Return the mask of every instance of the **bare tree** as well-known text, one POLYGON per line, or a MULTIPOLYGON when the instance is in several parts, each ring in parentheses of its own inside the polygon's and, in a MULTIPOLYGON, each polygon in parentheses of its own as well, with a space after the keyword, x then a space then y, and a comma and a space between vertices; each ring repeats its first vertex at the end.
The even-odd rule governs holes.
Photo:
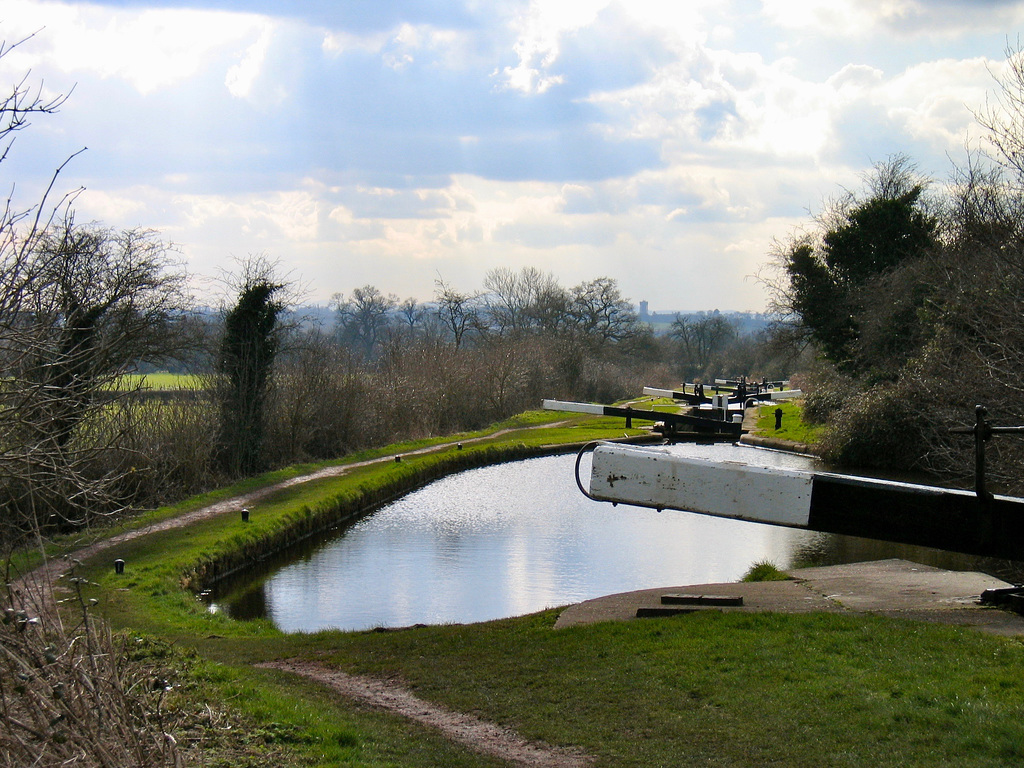
POLYGON ((301 331, 284 348, 275 364, 274 383, 269 400, 266 451, 273 465, 281 465, 305 460, 334 458, 362 445, 368 438, 360 424, 360 414, 365 405, 366 390, 369 385, 365 372, 353 355, 338 345, 332 335, 319 329, 301 331))
POLYGON ((1018 188, 1024 184, 1024 54, 1018 41, 1016 46, 1007 45, 1005 52, 1007 69, 1004 75, 995 77, 997 92, 974 116, 988 132, 987 139, 998 162, 1014 174, 1018 188))
POLYGON ((584 337, 599 345, 608 342, 622 342, 635 337, 640 333, 639 318, 631 303, 622 296, 616 280, 609 277, 602 277, 579 284, 572 289, 568 311, 574 329, 584 337))
POLYGON ((715 354, 722 351, 736 336, 735 327, 724 317, 717 313, 700 313, 695 317, 677 316, 672 324, 670 335, 679 343, 679 360, 684 376, 688 377, 703 374, 708 368, 715 354))
POLYGON ((400 317, 405 324, 409 326, 409 331, 415 331, 422 325, 427 313, 426 308, 413 297, 409 297, 402 301, 398 308, 400 317))
POLYGON ((435 281, 435 313, 442 325, 453 339, 456 348, 460 348, 467 332, 477 325, 478 311, 477 307, 478 295, 459 292, 440 278, 435 281))
POLYGON ((515 336, 521 335, 536 325, 539 318, 539 308, 543 300, 551 295, 558 284, 554 276, 533 267, 524 267, 517 273, 504 266, 487 271, 484 282, 488 329, 502 336, 508 335, 515 336))
POLYGON ((344 343, 358 350, 366 361, 373 360, 378 345, 391 322, 390 313, 397 307, 398 297, 392 294, 383 294, 375 286, 367 285, 353 290, 351 297, 346 301, 341 293, 332 296, 332 303, 335 308, 340 339, 344 343))
POLYGON ((30 255, 27 268, 32 280, 22 288, 21 325, 31 343, 14 372, 42 396, 36 400, 45 404, 37 416, 42 439, 52 439, 62 448, 70 442, 76 427, 100 394, 108 398, 115 381, 139 364, 163 360, 187 348, 187 339, 178 329, 188 307, 184 270, 172 256, 172 249, 149 230, 114 231, 94 226, 76 226, 70 216, 59 226, 44 233, 30 255))
MULTIPOLYGON (((56 169, 39 203, 20 209, 9 196, 0 216, 0 421, 7 427, 0 433, 0 521, 9 531, 35 529, 51 520, 82 523, 92 514, 119 507, 121 501, 113 492, 126 470, 101 465, 97 458, 124 435, 110 420, 93 419, 89 429, 82 428, 114 392, 109 383, 157 344, 158 330, 181 295, 182 280, 171 270, 166 247, 145 231, 116 232, 74 225, 70 205, 74 192, 50 204, 51 191, 69 158, 56 169)), ((34 117, 57 112, 67 96, 43 97, 42 86, 30 87, 26 75, 0 103, 0 162, 9 156, 16 134, 26 128, 34 117)), ((28 39, 11 46, 0 44, 1 59, 28 39)))

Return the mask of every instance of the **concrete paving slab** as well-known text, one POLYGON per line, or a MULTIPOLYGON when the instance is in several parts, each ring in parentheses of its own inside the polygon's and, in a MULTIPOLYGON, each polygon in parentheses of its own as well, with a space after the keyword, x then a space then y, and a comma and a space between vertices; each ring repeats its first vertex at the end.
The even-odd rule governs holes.
POLYGON ((987 589, 1011 586, 1001 580, 978 572, 962 572, 950 571, 898 559, 889 559, 875 562, 796 570, 792 575, 810 588, 854 611, 901 610, 943 610, 976 604, 982 592, 987 589))
POLYGON ((1012 612, 980 605, 979 599, 983 590, 1010 586, 1005 582, 982 573, 949 571, 904 560, 892 559, 872 562, 795 570, 791 581, 673 586, 609 595, 570 606, 563 610, 556 622, 556 628, 603 621, 635 620, 638 609, 660 606, 662 594, 694 594, 742 596, 743 606, 717 606, 699 610, 803 612, 864 612, 899 618, 961 625, 996 634, 1024 636, 1024 617, 1012 612))

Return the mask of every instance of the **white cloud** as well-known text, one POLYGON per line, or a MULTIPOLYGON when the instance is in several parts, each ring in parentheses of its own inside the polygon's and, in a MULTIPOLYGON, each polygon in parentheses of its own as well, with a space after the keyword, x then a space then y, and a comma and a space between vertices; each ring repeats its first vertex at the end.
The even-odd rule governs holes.
POLYGON ((44 63, 65 73, 89 73, 105 79, 118 79, 127 82, 141 94, 148 95, 201 73, 217 54, 232 51, 265 33, 267 21, 257 15, 178 9, 150 9, 112 13, 105 6, 11 0, 5 6, 2 22, 5 35, 17 37, 43 30, 23 52, 26 58, 10 62, 12 66, 44 63))
POLYGON ((952 150, 965 144, 971 129, 975 127, 974 112, 984 104, 986 93, 996 86, 991 74, 996 68, 995 63, 982 58, 961 61, 945 60, 923 63, 911 67, 892 81, 886 89, 887 100, 891 110, 899 110, 908 135, 923 140, 942 150, 952 150))
POLYGON ((813 29, 826 34, 860 36, 875 25, 880 15, 885 16, 894 13, 896 7, 907 4, 899 1, 885 0, 762 0, 763 13, 772 24, 782 28, 797 29, 813 29))
POLYGON ((511 89, 527 93, 543 93, 553 86, 562 83, 563 79, 560 75, 550 74, 549 70, 559 57, 562 36, 592 23, 600 10, 608 4, 609 0, 532 0, 526 12, 512 21, 512 27, 518 36, 513 48, 518 61, 514 66, 506 66, 501 71, 504 84, 511 89))
POLYGON ((615 112, 626 112, 629 123, 617 123, 621 128, 628 126, 626 136, 660 139, 663 143, 663 155, 673 161, 682 162, 695 153, 722 150, 754 152, 772 156, 818 155, 829 137, 827 101, 820 85, 806 82, 788 73, 785 61, 780 65, 767 64, 756 54, 738 54, 694 48, 687 57, 662 68, 647 82, 621 91, 596 94, 590 100, 615 112))
POLYGON ((378 33, 366 36, 349 33, 343 30, 330 30, 324 32, 321 43, 322 51, 331 56, 338 57, 353 50, 366 51, 379 51, 386 45, 388 38, 387 33, 378 33))
POLYGON ((113 193, 100 190, 86 190, 76 198, 75 205, 78 210, 88 212, 90 218, 105 222, 118 221, 129 221, 136 218, 146 210, 153 197, 160 195, 157 190, 150 188, 125 189, 122 193, 113 193))
POLYGON ((350 33, 343 30, 330 30, 323 33, 320 50, 328 57, 336 60, 353 53, 373 54, 380 56, 385 66, 397 71, 405 69, 417 62, 419 54, 426 53, 428 63, 436 63, 448 69, 458 69, 469 66, 483 66, 473 51, 474 42, 468 32, 422 24, 403 23, 392 29, 363 34, 350 33))
POLYGON ((272 36, 271 28, 268 24, 262 31, 258 39, 250 45, 241 61, 234 65, 228 70, 224 83, 233 97, 240 98, 248 97, 252 92, 254 84, 262 71, 270 44, 272 36))
POLYGON ((182 195, 175 197, 173 202, 184 218, 184 224, 190 228, 198 229, 214 224, 237 227, 241 241, 276 241, 311 242, 318 238, 320 204, 313 194, 304 190, 293 190, 274 193, 266 196, 244 196, 232 198, 208 195, 182 195))
POLYGON ((939 34, 952 38, 960 37, 973 31, 1004 31, 1012 29, 1024 20, 1024 8, 1017 2, 965 0, 761 0, 765 17, 773 24, 783 28, 807 31, 833 38, 860 38, 881 33, 895 33, 909 37, 918 35, 939 34))
POLYGON ((20 179, 88 143, 91 150, 68 169, 68 183, 92 189, 79 200, 83 212, 115 226, 159 226, 207 274, 235 255, 262 251, 295 265, 323 296, 369 282, 388 292, 428 298, 438 272, 464 289, 479 286, 486 269, 499 265, 548 268, 569 285, 604 274, 619 278, 627 294, 662 308, 758 307, 759 288, 742 279, 756 270, 774 236, 783 236, 840 183, 856 187, 859 170, 893 152, 908 152, 924 169, 942 174, 946 156, 959 150, 992 81, 1004 40, 955 31, 952 20, 974 15, 973 29, 1020 16, 1024 2, 985 2, 983 14, 965 0, 934 0, 932 18, 913 0, 581 0, 517 0, 485 7, 472 2, 455 14, 433 6, 377 6, 372 24, 359 22, 340 4, 324 4, 313 23, 300 18, 151 7, 7 0, 4 36, 46 28, 39 37, 0 62, 3 75, 13 78, 29 69, 55 87, 80 83, 67 107, 18 138, 18 158, 3 169, 20 179))

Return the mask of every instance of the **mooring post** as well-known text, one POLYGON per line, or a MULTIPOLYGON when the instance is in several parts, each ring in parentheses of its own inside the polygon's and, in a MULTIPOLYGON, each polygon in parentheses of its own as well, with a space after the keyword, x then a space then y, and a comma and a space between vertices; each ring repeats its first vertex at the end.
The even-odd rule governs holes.
POLYGON ((243 508, 241 511, 241 520, 245 523, 249 522, 250 512, 248 508, 243 508))
POLYGON ((775 430, 777 431, 782 428, 783 410, 781 407, 775 409, 774 413, 775 417, 775 430))
POLYGON ((125 561, 119 558, 114 561, 114 568, 116 574, 124 574, 125 561))

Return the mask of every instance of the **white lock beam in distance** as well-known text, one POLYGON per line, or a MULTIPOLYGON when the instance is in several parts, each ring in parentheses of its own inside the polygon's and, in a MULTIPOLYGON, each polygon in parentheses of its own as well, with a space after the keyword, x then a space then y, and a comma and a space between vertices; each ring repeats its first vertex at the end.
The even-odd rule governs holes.
MULTIPOLYGON (((645 386, 642 391, 645 396, 669 398, 691 401, 700 401, 699 397, 681 390, 670 390, 645 386)), ((757 393, 751 392, 746 395, 746 399, 771 400, 780 400, 798 398, 803 396, 803 392, 799 390, 781 390, 777 391, 764 391, 757 393)), ((736 393, 725 392, 726 396, 732 396, 736 393)), ((709 400, 712 395, 706 395, 704 401, 709 400)))

